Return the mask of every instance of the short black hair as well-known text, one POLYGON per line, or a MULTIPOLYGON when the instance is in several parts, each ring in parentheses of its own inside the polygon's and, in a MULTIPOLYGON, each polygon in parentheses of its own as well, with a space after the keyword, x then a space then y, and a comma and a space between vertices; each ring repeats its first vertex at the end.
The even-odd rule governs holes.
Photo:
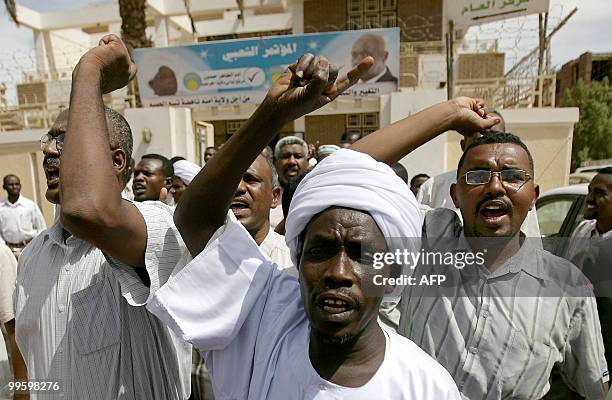
POLYGON ((175 156, 170 159, 170 160, 172 164, 176 163, 176 162, 181 160, 185 160, 185 158, 181 156, 175 156))
MULTIPOLYGON (((105 107, 105 114, 107 119, 110 123, 109 136, 109 143, 112 149, 120 149, 124 151, 126 158, 126 162, 132 158, 133 146, 133 139, 131 129, 125 118, 119 113, 111 108, 105 107)), ((124 176, 124 181, 127 182, 129 173, 128 165, 126 165, 124 176)))
POLYGON ((163 156, 158 154, 150 153, 152 154, 146 154, 141 157, 141 161, 143 159, 156 159, 161 161, 162 163, 162 172, 163 170, 165 176, 168 177, 172 178, 174 175, 174 169, 172 164, 170 160, 163 156))
POLYGON ((457 178, 459 178, 465 160, 468 153, 475 147, 488 144, 501 144, 505 143, 518 145, 525 150, 528 156, 532 176, 534 173, 534 162, 531 153, 523 141, 517 136, 511 133, 503 132, 494 132, 482 136, 472 142, 463 153, 459 161, 457 169, 457 178))
POLYGON ((8 175, 4 176, 3 180, 3 184, 6 184, 6 180, 9 178, 13 177, 20 181, 20 179, 17 175, 13 174, 6 174, 8 175))
POLYGON ((606 167, 598 171, 598 174, 612 174, 612 167, 606 167))
POLYGON ((406 169, 401 163, 397 162, 390 166, 391 167, 396 175, 402 179, 405 183, 408 183, 408 179, 409 179, 408 173, 406 169))
POLYGON ((410 181, 410 187, 413 187, 416 180, 420 178, 425 178, 429 179, 430 177, 429 175, 422 173, 415 175, 410 181))

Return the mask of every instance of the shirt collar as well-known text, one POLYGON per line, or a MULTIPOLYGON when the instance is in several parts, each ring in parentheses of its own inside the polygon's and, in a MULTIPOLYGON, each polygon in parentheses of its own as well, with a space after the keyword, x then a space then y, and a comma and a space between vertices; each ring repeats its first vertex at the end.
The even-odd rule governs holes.
POLYGON ((268 254, 271 249, 275 246, 275 233, 271 226, 270 225, 269 231, 265 238, 262 242, 259 247, 264 251, 264 253, 268 254))
POLYGON ((10 207, 16 207, 20 205, 23 205, 22 198, 22 196, 20 195, 15 203, 11 203, 8 198, 8 197, 3 200, 3 204, 10 207))
POLYGON ((78 245, 84 241, 74 236, 69 236, 64 242, 64 229, 60 221, 57 217, 52 226, 43 232, 43 236, 44 240, 51 240, 55 244, 61 247, 68 247, 66 246, 74 247, 78 245))
POLYGON ((385 65, 385 69, 382 72, 366 81, 359 82, 362 83, 376 83, 378 79, 379 79, 387 72, 387 68, 385 65))

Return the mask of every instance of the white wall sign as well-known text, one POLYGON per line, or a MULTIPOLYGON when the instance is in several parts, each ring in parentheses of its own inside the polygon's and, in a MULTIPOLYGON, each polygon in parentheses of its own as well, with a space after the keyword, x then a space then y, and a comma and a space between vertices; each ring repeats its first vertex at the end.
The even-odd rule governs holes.
POLYGON ((456 28, 460 28, 510 18, 536 13, 547 12, 549 7, 549 0, 488 0, 484 1, 480 0, 447 0, 447 10, 448 20, 452 20, 456 28))

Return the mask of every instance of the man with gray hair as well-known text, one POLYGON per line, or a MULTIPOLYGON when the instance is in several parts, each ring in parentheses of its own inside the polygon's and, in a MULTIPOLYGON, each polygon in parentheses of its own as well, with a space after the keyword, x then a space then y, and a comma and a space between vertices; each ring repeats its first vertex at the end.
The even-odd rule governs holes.
POLYGON ((296 136, 287 136, 279 140, 275 146, 274 155, 280 182, 283 187, 292 179, 304 173, 309 168, 308 159, 308 146, 304 140, 296 136))

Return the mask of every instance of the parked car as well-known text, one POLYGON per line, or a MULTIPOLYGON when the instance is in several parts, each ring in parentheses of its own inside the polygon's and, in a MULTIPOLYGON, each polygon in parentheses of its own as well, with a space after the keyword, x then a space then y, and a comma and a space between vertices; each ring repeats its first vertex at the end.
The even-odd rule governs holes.
POLYGON ((575 172, 569 175, 569 184, 572 185, 590 183, 591 181, 597 173, 598 172, 575 172))
POLYGON ((612 164, 606 164, 596 165, 581 167, 577 168, 574 172, 569 175, 569 184, 572 185, 586 183, 588 184, 597 173, 604 168, 612 167, 612 164))
POLYGON ((577 225, 584 220, 584 211, 586 204, 585 200, 588 193, 588 184, 580 184, 567 186, 550 190, 542 194, 536 202, 537 215, 540 231, 542 235, 544 248, 558 255, 563 255, 567 242, 560 238, 565 238, 570 237, 577 225))

